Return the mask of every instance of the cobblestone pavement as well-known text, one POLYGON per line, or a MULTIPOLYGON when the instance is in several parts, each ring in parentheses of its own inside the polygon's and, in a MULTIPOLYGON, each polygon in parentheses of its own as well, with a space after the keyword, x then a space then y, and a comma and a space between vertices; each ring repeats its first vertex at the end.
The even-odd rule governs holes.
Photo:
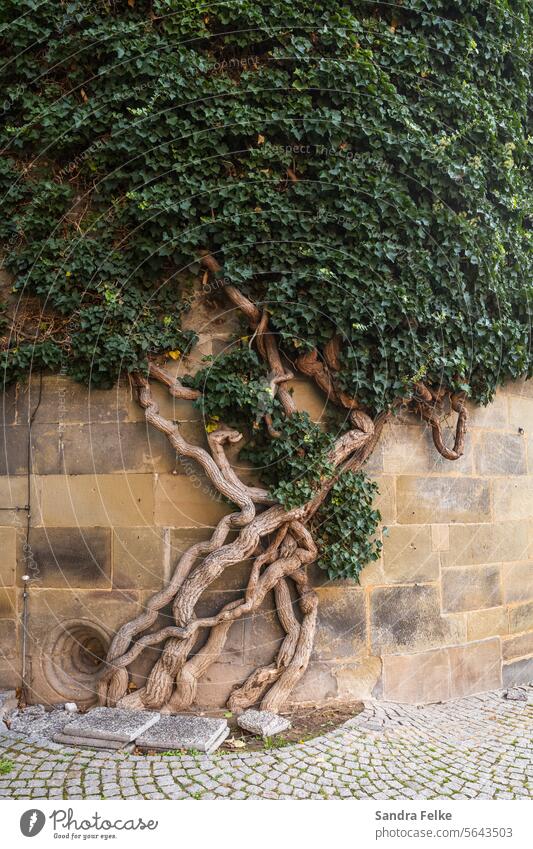
POLYGON ((100 799, 104 798, 193 799, 289 799, 370 798, 376 799, 499 798, 531 797, 533 789, 533 690, 528 688, 529 701, 509 701, 499 691, 442 704, 419 707, 371 702, 360 715, 328 734, 300 744, 253 753, 221 753, 210 756, 142 755, 109 753, 76 749, 7 732, 0 734, 0 763, 13 762, 9 774, 0 774, 0 798, 100 799))

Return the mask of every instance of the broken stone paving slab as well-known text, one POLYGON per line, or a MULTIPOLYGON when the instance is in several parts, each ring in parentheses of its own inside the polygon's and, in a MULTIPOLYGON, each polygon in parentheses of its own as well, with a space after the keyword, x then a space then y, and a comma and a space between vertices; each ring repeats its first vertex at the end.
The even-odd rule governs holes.
POLYGON ((142 749, 151 749, 159 751, 166 751, 178 749, 196 750, 210 754, 217 749, 229 734, 229 727, 226 719, 221 719, 188 715, 169 715, 161 717, 158 723, 151 727, 136 739, 136 746, 142 749))
POLYGON ((131 742, 153 725, 160 719, 160 714, 156 712, 142 711, 103 707, 98 707, 68 723, 63 729, 64 734, 71 737, 81 737, 126 743, 131 742))
POLYGON ((11 731, 20 733, 35 737, 52 739, 54 734, 62 730, 67 723, 71 721, 72 715, 61 706, 48 711, 41 705, 35 705, 22 709, 18 709, 12 712, 7 718, 7 724, 11 731))
POLYGON ((133 743, 127 743, 111 740, 104 740, 100 738, 94 738, 83 736, 70 735, 59 732, 54 736, 53 741, 65 745, 76 748, 91 748, 100 750, 115 751, 133 751, 134 746, 133 743))
POLYGON ((526 690, 521 688, 512 688, 505 690, 503 695, 505 699, 515 701, 521 701, 528 702, 528 696, 526 690))
POLYGON ((265 711, 249 709, 238 716, 237 721, 238 725, 243 729, 258 736, 269 737, 279 734, 291 728, 291 722, 287 719, 276 714, 270 711, 265 711))

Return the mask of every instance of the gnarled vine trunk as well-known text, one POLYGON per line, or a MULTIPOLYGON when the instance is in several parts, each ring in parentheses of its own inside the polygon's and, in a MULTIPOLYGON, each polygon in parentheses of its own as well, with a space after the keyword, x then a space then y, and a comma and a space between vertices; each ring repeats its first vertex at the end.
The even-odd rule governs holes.
MULTIPOLYGON (((381 413, 374 421, 336 386, 335 374, 338 369, 339 341, 334 338, 324 351, 323 363, 315 351, 298 358, 297 368, 313 379, 332 401, 348 410, 352 428, 337 439, 329 457, 335 471, 308 503, 289 510, 274 502, 265 489, 248 486, 238 478, 225 453, 225 445, 240 441, 241 434, 224 426, 207 435, 209 450, 187 443, 176 424, 162 416, 151 392, 151 379, 165 384, 172 396, 193 401, 201 393, 185 387, 156 364, 150 364, 149 377, 133 374, 137 395, 148 422, 166 435, 177 453, 197 461, 215 488, 240 509, 220 519, 209 540, 192 545, 178 560, 169 584, 150 599, 141 614, 118 629, 107 654, 107 670, 100 681, 98 693, 100 704, 173 713, 192 706, 200 679, 221 654, 232 623, 258 610, 268 592, 273 591, 278 617, 286 635, 272 664, 256 669, 243 684, 232 691, 227 705, 231 710, 240 711, 259 702, 263 709, 280 710, 308 667, 316 626, 318 598, 309 581, 305 568, 317 558, 317 549, 307 525, 342 472, 357 470, 373 451, 389 413, 381 413), (225 605, 213 616, 198 618, 194 611, 201 596, 226 569, 245 560, 252 560, 247 586, 242 597, 225 605), (144 687, 129 693, 129 666, 148 647, 165 643, 144 687), (174 624, 152 632, 160 610, 171 603, 174 624), (295 617, 290 587, 293 583, 301 616, 295 617), (200 634, 207 629, 210 635, 202 648, 194 651, 200 634), (237 537, 228 543, 230 531, 237 531, 237 537)), ((274 335, 269 332, 268 316, 231 285, 224 287, 229 299, 245 314, 253 330, 255 346, 269 368, 271 391, 277 395, 287 417, 296 411, 295 403, 284 383, 294 376, 284 368, 274 335)), ((462 454, 466 424, 466 411, 462 397, 452 396, 451 405, 458 413, 456 441, 452 451, 443 445, 439 413, 446 393, 417 384, 411 404, 431 426, 437 451, 451 460, 462 454)), ((219 271, 219 265, 209 254, 202 259, 209 271, 219 271)), ((272 438, 277 438, 267 414, 264 421, 272 438)))

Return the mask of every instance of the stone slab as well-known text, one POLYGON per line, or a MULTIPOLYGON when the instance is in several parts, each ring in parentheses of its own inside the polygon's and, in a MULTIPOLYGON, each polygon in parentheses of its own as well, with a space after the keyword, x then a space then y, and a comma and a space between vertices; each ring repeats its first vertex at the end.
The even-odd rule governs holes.
POLYGON ((61 731, 66 724, 70 721, 72 714, 60 707, 47 711, 43 705, 34 705, 23 709, 16 709, 9 715, 8 724, 11 730, 15 732, 19 732, 34 737, 52 739, 55 733, 61 731))
POLYGON ((158 723, 153 725, 136 738, 136 745, 142 749, 153 749, 159 751, 166 751, 178 749, 193 749, 209 754, 216 750, 229 734, 229 727, 226 720, 188 715, 170 715, 161 717, 158 723))
POLYGON ((257 736, 266 737, 270 737, 281 733, 291 728, 291 724, 289 720, 270 711, 249 709, 242 713, 237 720, 238 725, 243 729, 257 736))
POLYGON ((126 744, 120 741, 108 740, 104 740, 100 738, 83 736, 79 736, 57 732, 53 738, 54 742, 74 747, 85 747, 111 751, 123 750, 133 744, 126 744))
POLYGON ((117 708, 97 707, 66 725, 63 730, 64 734, 73 737, 93 738, 105 741, 115 741, 121 743, 131 742, 146 731, 159 720, 160 714, 156 712, 138 711, 117 708))

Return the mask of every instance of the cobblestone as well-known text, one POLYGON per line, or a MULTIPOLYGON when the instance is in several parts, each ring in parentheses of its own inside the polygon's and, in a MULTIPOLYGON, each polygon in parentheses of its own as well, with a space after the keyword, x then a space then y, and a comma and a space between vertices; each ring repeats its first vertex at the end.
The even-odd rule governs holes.
POLYGON ((270 751, 190 756, 141 755, 62 748, 41 738, 22 736, 20 732, 0 731, 0 758, 13 762, 13 770, 0 778, 0 798, 35 798, 264 799, 348 799, 531 798, 533 791, 533 756, 530 742, 533 736, 533 689, 527 688, 528 701, 504 699, 501 691, 436 705, 420 707, 382 703, 367 703, 363 712, 334 731, 305 743, 270 751))

